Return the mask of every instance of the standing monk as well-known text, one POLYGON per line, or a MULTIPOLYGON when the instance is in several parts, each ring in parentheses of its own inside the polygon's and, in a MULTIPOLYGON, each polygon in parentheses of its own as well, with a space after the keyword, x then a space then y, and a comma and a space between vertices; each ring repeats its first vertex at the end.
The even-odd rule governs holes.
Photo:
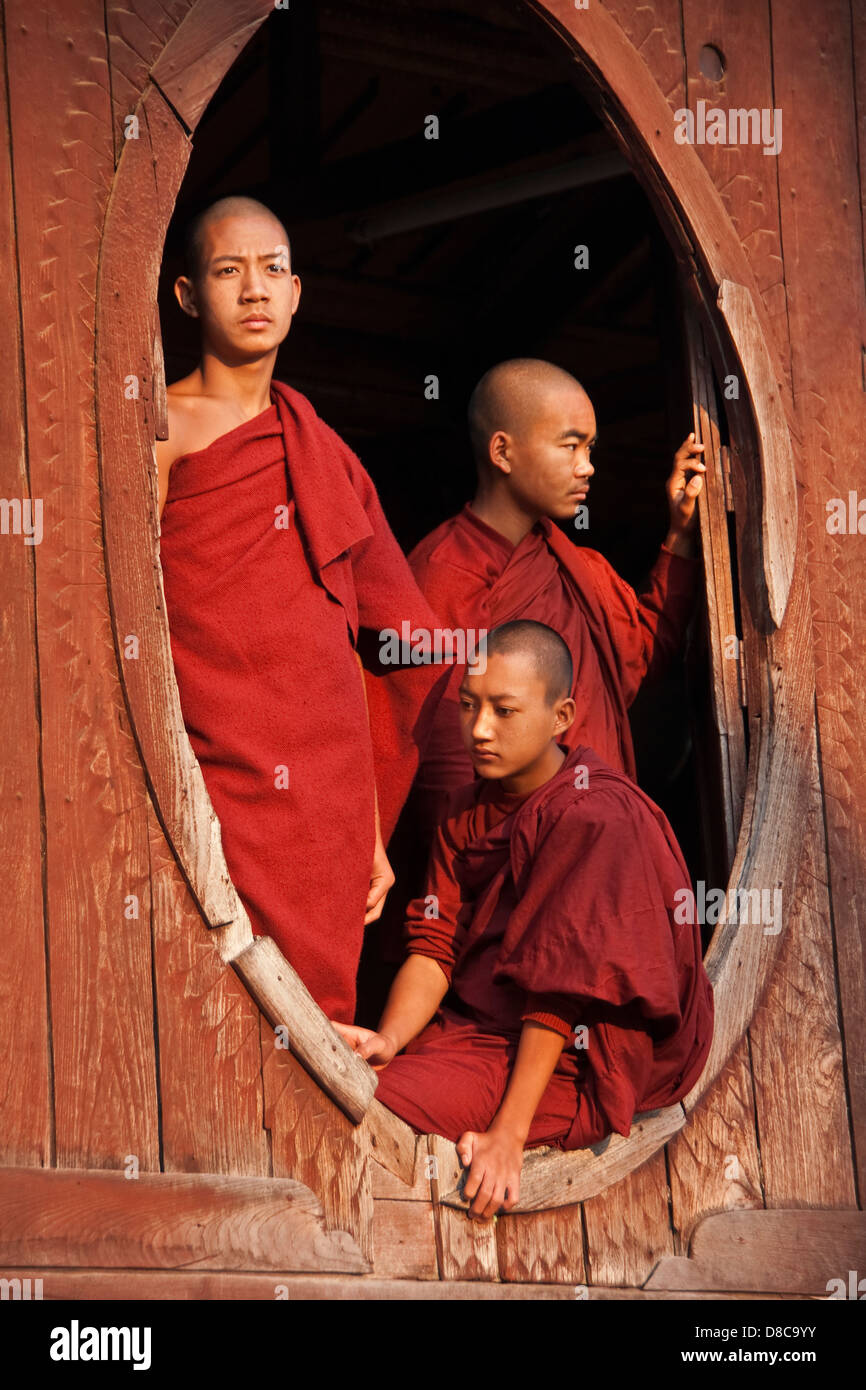
MULTIPOLYGON (((552 521, 573 517, 586 500, 594 471, 590 455, 596 440, 596 419, 591 401, 579 382, 562 368, 538 359, 515 359, 495 365, 481 378, 469 402, 469 428, 478 471, 477 493, 458 515, 438 527, 411 552, 409 562, 428 601, 450 627, 489 629, 515 619, 534 619, 562 634, 573 661, 575 717, 563 740, 568 748, 587 743, 610 766, 635 778, 635 763, 627 711, 645 678, 659 674, 681 643, 697 590, 698 561, 694 556, 695 505, 706 466, 694 456, 704 449, 690 434, 676 454, 667 487, 671 524, 644 591, 639 597, 598 551, 575 545, 552 521)), ((415 802, 428 835, 446 810, 450 793, 473 778, 473 766, 459 734, 458 688, 462 672, 455 670, 438 711, 416 782, 415 802)))
POLYGON ((287 231, 270 210, 250 198, 230 197, 215 202, 194 220, 187 235, 187 271, 173 286, 183 311, 201 321, 201 363, 167 390, 169 439, 158 444, 161 561, 171 643, 184 720, 221 827, 225 861, 257 934, 272 935, 322 1009, 345 1024, 354 1018, 356 979, 365 923, 378 918, 393 878, 384 849, 417 764, 417 753, 445 673, 429 665, 403 670, 379 669, 371 656, 363 673, 356 647, 361 631, 437 624, 383 515, 374 485, 356 457, 299 392, 272 377, 277 353, 298 307, 301 285, 292 269, 287 231))

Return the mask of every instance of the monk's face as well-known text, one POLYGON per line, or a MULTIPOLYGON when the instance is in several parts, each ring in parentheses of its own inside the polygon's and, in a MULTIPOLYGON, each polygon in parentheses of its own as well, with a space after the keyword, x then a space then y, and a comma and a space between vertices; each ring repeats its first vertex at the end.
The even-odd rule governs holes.
POLYGON ((460 687, 460 714, 463 739, 478 774, 485 779, 520 778, 531 779, 534 771, 542 769, 555 751, 555 742, 574 720, 574 701, 566 697, 549 704, 545 686, 530 655, 516 652, 489 654, 484 672, 468 668, 460 687))
POLYGON ((288 333, 300 299, 300 278, 293 274, 284 232, 278 220, 265 213, 233 214, 207 223, 202 238, 200 269, 195 282, 181 276, 174 289, 185 312, 200 318, 204 344, 230 365, 255 360, 276 349, 288 333))
POLYGON ((544 387, 518 417, 510 434, 503 431, 492 440, 492 452, 506 478, 509 491, 527 514, 558 519, 574 518, 578 506, 586 502, 593 470, 590 455, 596 436, 596 419, 591 400, 576 383, 544 387))

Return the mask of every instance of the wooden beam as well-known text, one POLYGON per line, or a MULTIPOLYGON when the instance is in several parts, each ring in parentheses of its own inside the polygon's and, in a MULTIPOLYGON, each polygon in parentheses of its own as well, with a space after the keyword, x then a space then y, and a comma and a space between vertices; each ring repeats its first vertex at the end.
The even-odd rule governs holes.
POLYGON ((866 1213, 855 1210, 774 1210, 734 1210, 707 1216, 695 1229, 688 1258, 671 1256, 661 1260, 644 1286, 648 1290, 730 1290, 803 1295, 824 1298, 836 1291, 836 1296, 862 1298, 862 1290, 848 1293, 849 1271, 855 1271, 855 1286, 866 1268, 866 1213), (844 1293, 832 1284, 840 1279, 844 1293))
POLYGON ((325 1270, 362 1273, 369 1269, 354 1240, 344 1232, 325 1233, 321 1205, 314 1193, 296 1180, 208 1175, 143 1173, 131 1179, 118 1170, 0 1169, 0 1267, 92 1265, 107 1268, 294 1270, 325 1270))

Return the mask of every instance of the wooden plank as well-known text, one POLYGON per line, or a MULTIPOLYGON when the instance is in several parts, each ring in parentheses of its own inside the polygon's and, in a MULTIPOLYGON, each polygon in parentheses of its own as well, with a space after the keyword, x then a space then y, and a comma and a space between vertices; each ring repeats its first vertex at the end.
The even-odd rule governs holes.
POLYGON ((854 77, 861 93, 866 85, 866 18, 860 5, 830 0, 813 14, 789 6, 782 24, 773 24, 775 101, 785 110, 785 140, 780 158, 785 269, 791 326, 794 382, 803 439, 803 506, 807 516, 807 559, 814 647, 814 678, 831 891, 830 913, 836 957, 849 1106, 859 1193, 866 1191, 866 948, 862 925, 866 917, 866 764, 862 755, 866 741, 866 554, 862 534, 828 534, 827 503, 855 491, 860 499, 866 496, 866 462, 863 450, 863 345, 866 340, 866 293, 863 282, 862 186, 858 177, 858 116, 861 128, 859 157, 866 156, 866 95, 854 109, 854 77), (851 19, 858 59, 852 72, 851 19))
POLYGON ((355 1125, 329 1099, 292 1054, 281 1045, 282 1038, 261 1019, 262 1072, 265 1104, 265 1125, 269 1131, 274 1175, 291 1177, 308 1185, 321 1200, 327 1230, 350 1231, 367 1261, 373 1261, 373 1208, 370 1145, 355 1125))
POLYGON ((0 1169, 0 1265, 99 1266, 105 1268, 293 1269, 362 1272, 368 1267, 352 1238, 344 1232, 325 1234, 321 1206, 314 1194, 298 1181, 202 1175, 141 1174, 134 1181, 115 1171, 0 1169))
POLYGON ((119 159, 125 142, 124 119, 134 113, 146 84, 149 70, 161 53, 167 41, 190 9, 196 4, 196 0, 161 0, 158 5, 151 0, 107 0, 105 8, 105 25, 108 41, 115 137, 116 159, 119 159))
POLYGON ((573 1206, 562 1210, 527 1213, 518 1216, 509 1214, 499 1218, 496 1231, 500 1276, 503 1281, 526 1283, 554 1283, 576 1285, 585 1285, 581 1208, 573 1206))
POLYGON ((727 326, 740 367, 741 399, 743 390, 747 390, 756 426, 763 487, 761 518, 763 573, 767 590, 770 615, 778 628, 783 619, 792 581, 796 550, 797 526, 797 492, 792 441, 775 372, 751 292, 742 285, 724 279, 719 288, 718 305, 727 326))
POLYGON ((383 1195, 409 1197, 421 1181, 425 1198, 430 1198, 429 1182, 424 1161, 426 1154, 426 1143, 403 1121, 374 1098, 370 1103, 361 1126, 361 1134, 367 1139, 377 1172, 374 1176, 374 1190, 383 1195), (387 1187, 383 1186, 384 1180, 388 1180, 387 1187))
MULTIPOLYGON (((687 106, 696 112, 699 99, 721 109, 774 109, 771 20, 769 4, 745 4, 740 0, 682 0, 682 26, 687 72, 687 106), (701 72, 701 50, 710 43, 723 53, 725 69, 720 81, 701 72)), ((779 207, 779 159, 765 155, 761 143, 723 144, 704 143, 693 146, 718 190, 754 274, 756 286, 767 313, 788 391, 790 391, 790 347, 779 207)), ((784 112, 783 133, 787 139, 788 111, 784 112)))
POLYGON ((428 1152, 435 1161, 431 1174, 437 1253, 440 1275, 442 1280, 498 1281, 500 1276, 496 1236, 496 1217, 487 1222, 472 1219, 466 1214, 442 1203, 440 1194, 455 1189, 462 1171, 454 1143, 436 1135, 428 1135, 428 1152))
POLYGON ((224 965, 193 903, 151 806, 149 812, 155 995, 159 1043, 159 1070, 164 1171, 269 1175, 270 1155, 263 1119, 259 1009, 234 973, 224 965))
POLYGON ((171 36, 150 71, 150 76, 184 121, 190 131, 194 130, 201 115, 223 77, 240 51, 274 10, 273 0, 235 0, 228 6, 218 0, 198 0, 171 36))
POLYGON ((310 995, 271 937, 261 936, 232 961, 232 965, 249 989, 272 1026, 285 1029, 291 1050, 317 1081, 320 1088, 338 1104, 345 1114, 356 1122, 362 1118, 372 1100, 377 1082, 376 1072, 348 1047, 310 995))
MULTIPOLYGON (((45 1165, 52 1161, 51 1070, 43 915, 40 741, 40 725, 35 612, 35 547, 22 533, 0 535, 0 589, 3 595, 3 657, 0 670, 0 894, 5 907, 4 963, 0 978, 0 1163, 45 1165)), ((21 307, 18 288, 8 109, 5 83, 0 86, 0 204, 3 219, 0 234, 0 315, 4 369, 0 376, 0 416, 4 423, 4 447, 0 455, 0 494, 7 502, 31 500, 25 453, 25 411, 21 348, 21 307)), ((31 512, 31 531, 38 514, 31 512)))
POLYGON ((713 712, 721 769, 720 789, 723 802, 725 851, 728 871, 733 860, 742 816, 745 791, 746 758, 739 675, 740 663, 730 655, 731 638, 738 641, 728 529, 725 483, 712 367, 700 324, 692 306, 686 305, 685 323, 696 440, 705 444, 703 460, 707 466, 705 485, 697 499, 705 575, 713 712))
POLYGON ((857 1198, 831 927, 827 910, 827 866, 821 834, 823 813, 815 752, 810 762, 813 792, 794 809, 803 836, 795 893, 796 911, 789 914, 780 952, 765 997, 756 1012, 749 1031, 755 1086, 756 1110, 766 1202, 769 1207, 809 1206, 824 1207, 855 1207, 857 1198))
MULTIPOLYGON (((184 1273, 169 1271, 105 1271, 86 1269, 75 1271, 29 1267, 15 1271, 20 1280, 42 1280, 43 1300, 151 1301, 156 1300, 210 1300, 375 1301, 575 1301, 576 1292, 570 1285, 506 1283, 502 1284, 383 1279, 372 1276, 298 1275, 286 1270, 273 1273, 184 1273)), ((756 1299, 771 1302, 782 1298, 801 1299, 802 1295, 743 1294, 723 1292, 655 1292, 636 1289, 591 1289, 579 1291, 589 1301, 649 1302, 662 1301, 732 1301, 756 1299)))
POLYGON ((670 1257, 662 1260, 644 1285, 649 1290, 730 1289, 788 1294, 801 1294, 826 1298, 833 1289, 832 1280, 841 1279, 847 1291, 850 1270, 862 1272, 866 1264, 866 1213, 854 1211, 777 1210, 773 1211, 734 1211, 707 1216, 697 1228, 692 1239, 690 1257, 670 1257))
MULTIPOLYGON (((569 1151, 545 1147, 532 1150, 525 1155, 521 1175, 519 1200, 512 1212, 526 1212, 551 1209, 585 1201, 617 1183, 636 1167, 650 1159, 686 1122, 683 1106, 676 1105, 635 1118, 628 1138, 615 1132, 595 1146, 569 1151)), ((464 1211, 468 1205, 462 1195, 462 1182, 440 1199, 444 1204, 464 1211)), ((464 1173, 452 1144, 452 1152, 448 1154, 449 1171, 453 1171, 461 1181, 464 1173)))
POLYGON ((756 1130, 754 1089, 747 1036, 740 1041, 713 1086, 689 1117, 689 1123, 667 1146, 674 1253, 684 1253, 696 1223, 713 1210, 762 1208, 764 1204, 761 1169, 756 1130))
POLYGON ((439 1279, 436 1251, 433 1211, 429 1200, 425 1203, 384 1199, 375 1202, 373 1222, 373 1268, 377 1277, 400 1279, 439 1279))
POLYGON ((586 1282, 590 1285, 642 1285, 659 1257, 673 1252, 665 1158, 663 1150, 622 1181, 585 1203, 583 1209, 586 1237, 586 1282))
POLYGON ((94 427, 93 365, 99 240, 114 169, 107 67, 102 47, 93 48, 93 36, 104 32, 103 0, 82 0, 55 27, 32 23, 32 5, 14 0, 5 9, 21 290, 30 479, 33 495, 44 500, 45 528, 38 555, 36 605, 41 682, 42 754, 44 773, 45 875, 53 1038, 57 1164, 110 1167, 135 1154, 142 1169, 159 1167, 159 1151, 148 907, 148 856, 145 784, 126 717, 113 642, 105 575, 98 465, 94 427), (33 91, 51 91, 52 121, 33 91))
POLYGON ((634 0, 603 0, 604 6, 615 18, 632 44, 643 59, 673 110, 682 107, 685 88, 685 64, 682 35, 681 0, 653 0, 649 3, 634 4, 634 0))

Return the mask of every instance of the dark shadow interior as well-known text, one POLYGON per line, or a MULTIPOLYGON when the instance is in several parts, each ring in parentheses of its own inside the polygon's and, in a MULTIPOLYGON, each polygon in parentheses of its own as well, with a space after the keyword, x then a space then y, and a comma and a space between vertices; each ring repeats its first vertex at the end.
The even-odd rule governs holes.
MULTIPOLYGON (((675 449, 693 426, 674 260, 652 207, 577 81, 567 48, 525 5, 475 0, 470 4, 371 0, 275 10, 229 71, 197 128, 192 158, 168 236, 160 298, 167 382, 187 374, 197 363, 197 325, 182 314, 171 293, 184 226, 191 214, 219 196, 240 191, 264 200, 286 222, 304 294, 275 373, 309 396, 317 410, 356 450, 373 477, 394 531, 406 550, 465 502, 474 484, 464 416, 468 395, 484 369, 508 356, 539 356, 563 365, 583 383, 594 402, 599 428, 589 530, 571 535, 601 552, 636 587, 653 563, 667 528, 666 479, 675 449), (425 139, 425 121, 438 116, 439 140, 425 139), (576 246, 588 248, 588 268, 575 269, 576 246), (427 399, 425 382, 438 377, 439 399, 427 399)), ((632 710, 640 783, 669 815, 694 877, 708 877, 716 855, 695 811, 700 797, 693 746, 694 712, 706 699, 706 660, 673 670, 663 685, 642 693, 632 710)))

